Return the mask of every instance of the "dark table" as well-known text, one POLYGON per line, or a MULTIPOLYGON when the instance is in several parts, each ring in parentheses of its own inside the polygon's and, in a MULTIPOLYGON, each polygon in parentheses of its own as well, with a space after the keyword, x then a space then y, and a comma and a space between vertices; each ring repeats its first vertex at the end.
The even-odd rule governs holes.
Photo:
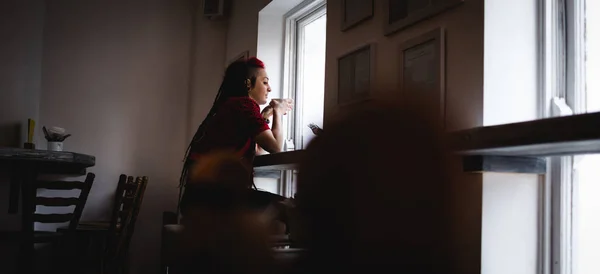
POLYGON ((27 186, 23 182, 35 180, 39 174, 85 175, 86 169, 95 165, 95 157, 88 155, 77 153, 64 151, 60 152, 41 150, 14 148, 0 148, 0 169, 7 171, 10 175, 9 214, 16 214, 18 211, 19 193, 22 188, 27 186))
POLYGON ((95 165, 95 157, 88 155, 70 152, 59 152, 43 150, 12 148, 0 148, 0 168, 9 173, 10 177, 9 206, 8 207, 9 214, 17 214, 20 195, 22 200, 21 220, 20 241, 21 247, 19 253, 19 273, 30 273, 32 269, 31 257, 33 257, 34 246, 33 239, 34 231, 31 218, 32 214, 27 214, 35 212, 35 197, 36 195, 34 183, 37 179, 38 175, 45 174, 82 175, 86 173, 86 168, 90 167, 95 165))

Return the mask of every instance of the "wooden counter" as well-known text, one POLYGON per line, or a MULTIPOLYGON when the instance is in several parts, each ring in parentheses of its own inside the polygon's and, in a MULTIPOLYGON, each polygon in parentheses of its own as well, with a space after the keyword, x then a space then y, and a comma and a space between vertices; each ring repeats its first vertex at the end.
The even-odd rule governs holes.
POLYGON ((495 126, 481 127, 454 132, 449 135, 449 145, 458 153, 464 155, 486 155, 509 156, 548 156, 569 155, 593 153, 600 153, 600 112, 587 114, 568 116, 495 126))
MULTIPOLYGON (((541 174, 545 172, 545 157, 552 156, 600 153, 600 112, 594 113, 560 117, 494 126, 480 127, 448 133, 447 140, 450 147, 458 154, 464 156, 465 172, 483 172, 488 171, 530 173, 541 174)), ((292 151, 273 154, 257 156, 254 163, 255 170, 275 170, 296 169, 304 151, 292 151)))
POLYGON ((254 168, 256 171, 263 170, 285 170, 296 169, 298 164, 303 156, 304 152, 303 150, 298 150, 294 151, 290 151, 278 153, 256 156, 254 160, 254 168))
POLYGON ((0 148, 0 169, 6 170, 10 175, 9 213, 14 214, 18 212, 18 201, 20 189, 22 183, 36 178, 38 174, 53 174, 76 175, 81 175, 85 174, 87 168, 95 165, 95 157, 88 155, 77 153, 64 151, 60 152, 41 150, 14 148, 0 148))

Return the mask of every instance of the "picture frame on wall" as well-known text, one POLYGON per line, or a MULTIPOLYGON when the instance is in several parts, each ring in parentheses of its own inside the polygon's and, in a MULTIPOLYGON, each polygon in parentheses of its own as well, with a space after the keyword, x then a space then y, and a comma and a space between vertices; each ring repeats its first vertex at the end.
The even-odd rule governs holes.
POLYGON ((403 97, 413 102, 417 102, 424 107, 431 108, 427 110, 428 113, 437 112, 442 122, 445 121, 446 104, 445 99, 446 95, 445 90, 446 69, 445 58, 445 28, 438 28, 399 44, 399 89, 403 97))
POLYGON ((227 66, 228 66, 233 63, 240 60, 244 60, 249 58, 249 51, 247 50, 240 53, 230 60, 227 64, 227 66))
POLYGON ((384 34, 387 36, 406 28, 428 18, 432 17, 457 6, 463 3, 465 0, 384 0, 384 34))
POLYGON ((373 80, 375 73, 375 43, 370 43, 359 47, 343 55, 338 58, 338 83, 337 106, 344 106, 368 100, 370 99, 373 86, 373 80))
POLYGON ((373 17, 374 13, 374 0, 341 0, 342 7, 341 8, 342 13, 341 20, 341 31, 345 31, 373 17))

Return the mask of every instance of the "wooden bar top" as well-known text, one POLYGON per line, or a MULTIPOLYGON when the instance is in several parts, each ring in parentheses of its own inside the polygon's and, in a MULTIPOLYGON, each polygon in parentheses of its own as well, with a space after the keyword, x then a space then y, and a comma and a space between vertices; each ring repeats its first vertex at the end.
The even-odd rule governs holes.
MULTIPOLYGON (((600 153, 600 112, 537 120, 503 125, 480 127, 448 133, 446 139, 451 149, 456 153, 465 157, 486 155, 497 156, 539 157, 582 154, 600 153)), ((296 169, 303 154, 303 150, 257 156, 254 162, 255 170, 277 170, 296 169)))
POLYGON ((450 133, 448 140, 451 148, 457 153, 464 155, 526 156, 552 156, 600 153, 600 112, 595 113, 567 116, 516 123, 493 126, 481 127, 450 133))
POLYGON ((278 153, 261 155, 255 157, 254 162, 254 170, 285 170, 296 169, 298 164, 300 161, 304 152, 303 150, 298 150, 294 151, 289 151, 278 153))

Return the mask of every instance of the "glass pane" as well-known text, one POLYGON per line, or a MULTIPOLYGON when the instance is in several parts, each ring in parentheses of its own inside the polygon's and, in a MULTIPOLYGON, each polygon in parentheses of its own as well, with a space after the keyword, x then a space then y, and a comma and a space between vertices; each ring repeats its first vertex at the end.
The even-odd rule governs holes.
MULTIPOLYGON (((302 45, 300 45, 301 55, 300 66, 298 69, 300 73, 297 78, 298 83, 297 98, 301 98, 301 108, 296 111, 297 115, 301 115, 302 124, 296 125, 296 129, 302 133, 301 148, 305 148, 310 141, 314 136, 308 125, 312 123, 317 125, 322 128, 323 124, 324 92, 325 68, 326 25, 326 14, 308 24, 301 30, 302 36, 302 45)), ((297 140, 296 145, 300 144, 297 140)))
MULTIPOLYGON (((573 274, 585 274, 600 273, 600 154, 579 156, 575 157, 573 188, 573 206, 572 210, 573 226, 573 233, 572 237, 573 245, 572 255, 573 259, 573 274)), ((585 0, 585 21, 586 25, 585 34, 585 47, 586 51, 585 68, 586 87, 585 92, 585 104, 587 113, 600 111, 600 0, 585 0)))
POLYGON ((586 56, 585 66, 586 72, 586 85, 587 95, 586 93, 587 109, 588 112, 595 112, 600 111, 600 1, 596 0, 587 0, 585 4, 586 6, 585 17, 586 23, 585 32, 586 42, 585 40, 586 56))
POLYGON ((587 274, 600 273, 600 177, 600 155, 596 155, 575 156, 576 167, 575 165, 573 188, 573 204, 572 213, 573 221, 572 225, 573 233, 573 255, 573 274, 587 274))

